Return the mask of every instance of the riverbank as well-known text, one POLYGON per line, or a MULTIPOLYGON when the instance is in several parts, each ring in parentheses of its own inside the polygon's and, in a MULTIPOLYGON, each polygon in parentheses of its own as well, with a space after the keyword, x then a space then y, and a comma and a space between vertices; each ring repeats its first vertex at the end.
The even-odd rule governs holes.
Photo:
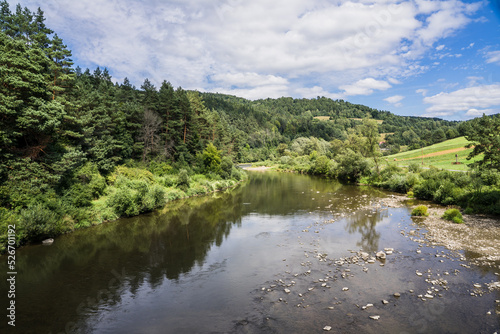
MULTIPOLYGON (((4 253, 7 248, 9 226, 15 226, 15 244, 17 248, 27 244, 36 244, 50 238, 73 232, 80 229, 98 225, 119 219, 123 217, 131 217, 151 212, 162 208, 169 203, 176 200, 205 195, 232 188, 236 186, 247 179, 246 173, 233 167, 231 173, 225 179, 218 175, 193 174, 189 175, 185 170, 175 174, 163 174, 153 173, 144 168, 122 166, 116 166, 116 170, 105 178, 98 173, 86 175, 89 191, 82 186, 68 201, 66 197, 53 197, 45 196, 42 200, 19 211, 0 210, 0 254, 4 253)), ((12 244, 14 235, 10 236, 12 244)))
MULTIPOLYGON (((464 251, 468 253, 469 262, 476 265, 496 267, 500 269, 500 219, 491 216, 475 214, 463 214, 463 224, 457 224, 445 219, 441 218, 448 207, 430 203, 427 203, 429 216, 425 217, 412 217, 413 221, 428 230, 419 237, 424 238, 427 244, 433 246, 442 246, 452 251, 464 251)), ((392 208, 397 208, 406 206, 412 209, 423 203, 413 204, 414 200, 405 195, 391 195, 377 203, 380 206, 386 206, 392 208)), ((409 236, 413 238, 416 232, 414 231, 409 236)))
MULTIPOLYGON (((429 231, 424 235, 426 241, 432 245, 441 245, 450 250, 458 251, 463 250, 471 254, 471 262, 477 265, 481 265, 496 266, 500 269, 500 217, 484 215, 485 214, 469 214, 463 213, 463 218, 464 224, 457 224, 445 219, 441 218, 445 211, 450 207, 434 203, 427 203, 429 216, 424 218, 415 218, 413 219, 429 231)), ((415 199, 402 194, 391 195, 378 204, 395 208, 409 205, 412 209, 417 205, 410 205, 415 199)), ((256 170, 275 170, 279 172, 289 172, 295 170, 282 169, 277 165, 273 166, 261 166, 250 168, 256 170)), ((374 186, 374 184, 364 184, 362 185, 374 186)))

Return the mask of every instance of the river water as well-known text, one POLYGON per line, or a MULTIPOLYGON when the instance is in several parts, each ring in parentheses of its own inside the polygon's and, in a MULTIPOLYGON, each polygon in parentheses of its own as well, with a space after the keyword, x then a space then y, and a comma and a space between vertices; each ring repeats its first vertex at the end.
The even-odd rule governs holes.
MULTIPOLYGON (((373 188, 342 185, 333 181, 308 176, 270 172, 251 172, 249 181, 233 190, 175 202, 158 212, 104 224, 57 238, 52 246, 33 245, 18 249, 16 255, 16 327, 7 326, 6 316, 0 325, 0 333, 322 333, 327 325, 335 333, 494 333, 500 329, 500 291, 488 289, 486 284, 499 280, 498 267, 476 267, 467 262, 474 254, 447 251, 444 247, 428 245, 422 237, 426 230, 410 217, 409 207, 389 207, 384 200, 391 194, 373 188), (385 260, 370 260, 374 253, 385 248, 395 249, 385 260), (362 260, 360 250, 370 254, 368 261, 362 260)), ((7 287, 5 279, 1 287, 3 310, 7 307, 7 287)), ((1 271, 7 272, 7 258, 2 255, 1 271)))

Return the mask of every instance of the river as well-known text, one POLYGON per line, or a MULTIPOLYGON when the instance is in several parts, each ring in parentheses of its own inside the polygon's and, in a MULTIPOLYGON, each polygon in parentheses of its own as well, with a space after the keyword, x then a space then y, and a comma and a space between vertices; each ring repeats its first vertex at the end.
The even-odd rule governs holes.
MULTIPOLYGON (((16 327, 8 326, 4 315, 0 328, 1 333, 313 333, 322 333, 330 328, 335 333, 494 333, 500 329, 500 291, 488 289, 487 283, 499 281, 498 268, 472 265, 467 261, 475 255, 426 244, 425 229, 412 219, 409 207, 389 207, 385 201, 391 194, 374 188, 342 185, 334 181, 310 176, 270 172, 251 172, 248 182, 232 190, 170 203, 162 210, 141 216, 119 220, 58 237, 52 246, 34 245, 24 247, 16 251, 16 327), (375 259, 375 252, 393 247, 385 259, 375 259)), ((3 279, 1 290, 4 311, 8 307, 7 294, 8 286, 3 279)), ((2 255, 0 270, 7 272, 7 257, 2 255)))

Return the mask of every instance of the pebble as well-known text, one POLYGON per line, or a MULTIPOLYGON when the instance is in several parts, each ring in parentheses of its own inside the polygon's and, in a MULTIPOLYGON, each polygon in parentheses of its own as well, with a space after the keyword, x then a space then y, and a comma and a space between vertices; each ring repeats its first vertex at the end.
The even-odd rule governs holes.
POLYGON ((481 284, 476 283, 477 284, 472 285, 476 288, 481 288, 481 284))
POLYGON ((379 320, 380 318, 380 316, 378 315, 374 315, 376 316, 369 316, 369 318, 375 320, 379 320))
POLYGON ((400 298, 400 293, 394 293, 394 297, 398 298, 399 296, 400 298))
POLYGON ((382 302, 384 305, 389 304, 389 301, 385 300, 382 300, 382 302))
POLYGON ((326 326, 322 329, 325 331, 329 331, 333 328, 330 326, 326 326))
POLYGON ((348 287, 344 287, 343 289, 342 287, 342 291, 347 291, 350 289, 348 287))
POLYGON ((42 244, 45 245, 52 245, 54 241, 54 239, 52 238, 48 238, 50 239, 46 239, 42 241, 42 244))
POLYGON ((366 305, 361 307, 361 309, 365 310, 366 309, 370 307, 373 307, 373 304, 370 304, 370 303, 366 305))
POLYGON ((284 289, 285 293, 287 293, 287 294, 291 292, 292 291, 288 289, 284 289))

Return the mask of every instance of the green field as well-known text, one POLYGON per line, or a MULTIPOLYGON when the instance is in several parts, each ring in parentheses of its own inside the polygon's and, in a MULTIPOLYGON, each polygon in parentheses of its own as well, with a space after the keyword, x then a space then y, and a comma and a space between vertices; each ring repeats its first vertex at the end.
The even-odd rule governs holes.
POLYGON ((465 149, 465 147, 469 142, 463 137, 459 137, 454 139, 449 140, 420 149, 403 152, 385 157, 385 158, 389 164, 395 164, 398 166, 406 166, 413 162, 417 162, 425 167, 433 166, 439 168, 451 170, 469 170, 468 164, 472 163, 474 161, 482 159, 482 156, 476 157, 470 160, 466 160, 466 158, 473 148, 465 149), (453 164, 456 160, 456 154, 458 157, 458 161, 463 164, 453 164))

